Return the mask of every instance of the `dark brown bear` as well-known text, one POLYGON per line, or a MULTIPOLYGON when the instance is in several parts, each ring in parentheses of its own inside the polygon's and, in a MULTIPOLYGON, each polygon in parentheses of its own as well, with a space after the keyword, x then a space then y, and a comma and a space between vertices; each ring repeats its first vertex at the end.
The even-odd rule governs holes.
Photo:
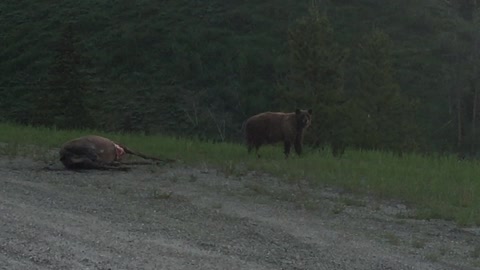
POLYGON ((302 147, 304 131, 309 127, 311 123, 312 109, 304 110, 296 109, 296 111, 291 113, 275 112, 266 112, 258 114, 247 119, 244 126, 245 130, 246 141, 249 154, 255 146, 257 157, 259 147, 264 144, 273 144, 282 141, 284 142, 284 152, 286 157, 288 157, 292 143, 298 156, 302 153, 302 147))

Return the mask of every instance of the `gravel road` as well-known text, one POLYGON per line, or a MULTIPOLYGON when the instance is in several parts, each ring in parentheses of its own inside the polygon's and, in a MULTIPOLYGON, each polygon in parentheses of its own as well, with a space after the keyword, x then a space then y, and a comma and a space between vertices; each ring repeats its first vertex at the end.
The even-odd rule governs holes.
POLYGON ((81 172, 44 170, 45 163, 24 158, 0 157, 0 269, 196 269, 316 269, 320 270, 353 269, 377 270, 392 269, 480 269, 480 231, 476 228, 461 228, 450 222, 438 220, 425 221, 405 218, 413 210, 400 202, 376 200, 372 198, 358 197, 328 187, 312 189, 305 183, 290 184, 270 176, 256 172, 232 172, 204 167, 190 167, 185 165, 163 166, 150 165, 133 167, 131 171, 93 171, 81 172))

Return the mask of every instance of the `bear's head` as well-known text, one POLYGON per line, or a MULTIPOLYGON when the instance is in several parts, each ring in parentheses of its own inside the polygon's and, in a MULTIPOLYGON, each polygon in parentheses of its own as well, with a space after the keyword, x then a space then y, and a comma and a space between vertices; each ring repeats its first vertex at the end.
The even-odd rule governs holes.
POLYGON ((297 126, 298 129, 303 129, 308 128, 311 124, 312 109, 304 110, 296 109, 295 112, 295 114, 297 126))

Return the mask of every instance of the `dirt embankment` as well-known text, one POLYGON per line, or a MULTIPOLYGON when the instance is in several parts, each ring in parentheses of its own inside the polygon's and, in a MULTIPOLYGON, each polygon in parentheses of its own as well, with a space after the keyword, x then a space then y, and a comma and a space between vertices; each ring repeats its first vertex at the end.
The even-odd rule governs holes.
POLYGON ((252 172, 245 175, 227 175, 215 170, 205 170, 177 165, 172 167, 138 166, 127 172, 90 171, 86 172, 56 171, 41 170, 44 164, 27 159, 8 159, 4 156, 0 161, 0 269, 208 269, 366 269, 480 269, 480 234, 474 229, 463 229, 444 221, 425 221, 401 218, 410 210, 400 203, 380 202, 366 198, 357 198, 326 188, 316 192, 306 186, 289 185, 269 176, 252 172))

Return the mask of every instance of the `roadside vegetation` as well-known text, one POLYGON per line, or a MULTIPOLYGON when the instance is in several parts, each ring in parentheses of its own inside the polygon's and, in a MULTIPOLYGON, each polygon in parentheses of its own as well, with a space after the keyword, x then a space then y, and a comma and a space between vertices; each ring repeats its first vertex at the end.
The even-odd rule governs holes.
POLYGON ((245 146, 237 143, 214 143, 191 139, 146 135, 135 133, 107 133, 96 130, 79 130, 69 131, 2 123, 0 127, 1 154, 11 157, 18 156, 30 156, 48 162, 57 161, 56 151, 46 151, 58 149, 62 143, 73 138, 92 133, 103 135, 143 152, 163 157, 175 158, 189 165, 197 166, 216 167, 228 176, 239 176, 251 171, 265 172, 290 182, 305 181, 314 188, 321 188, 326 186, 337 187, 356 194, 373 196, 380 199, 399 199, 418 210, 409 218, 429 219, 436 218, 456 221, 460 225, 467 226, 480 224, 480 183, 478 179, 480 168, 475 161, 460 161, 454 156, 426 156, 415 154, 405 154, 401 156, 387 152, 373 151, 359 151, 347 149, 342 157, 334 157, 328 149, 319 150, 307 149, 302 157, 293 156, 285 161, 281 146, 267 146, 260 149, 262 157, 258 160, 254 154, 248 155, 245 146))
POLYGON ((72 129, 94 128, 114 132, 140 132, 206 139, 225 142, 241 141, 241 125, 249 116, 266 111, 292 111, 296 108, 313 108, 313 123, 305 141, 319 147, 327 146, 340 156, 344 148, 378 149, 397 152, 452 153, 472 157, 477 156, 480 144, 479 127, 479 71, 478 36, 480 6, 473 0, 452 1, 430 0, 388 2, 367 0, 347 1, 305 1, 279 0, 270 2, 209 0, 205 1, 110 1, 102 2, 65 0, 60 6, 57 2, 21 1, 0 1, 0 31, 2 35, 0 52, 0 121, 72 129))

